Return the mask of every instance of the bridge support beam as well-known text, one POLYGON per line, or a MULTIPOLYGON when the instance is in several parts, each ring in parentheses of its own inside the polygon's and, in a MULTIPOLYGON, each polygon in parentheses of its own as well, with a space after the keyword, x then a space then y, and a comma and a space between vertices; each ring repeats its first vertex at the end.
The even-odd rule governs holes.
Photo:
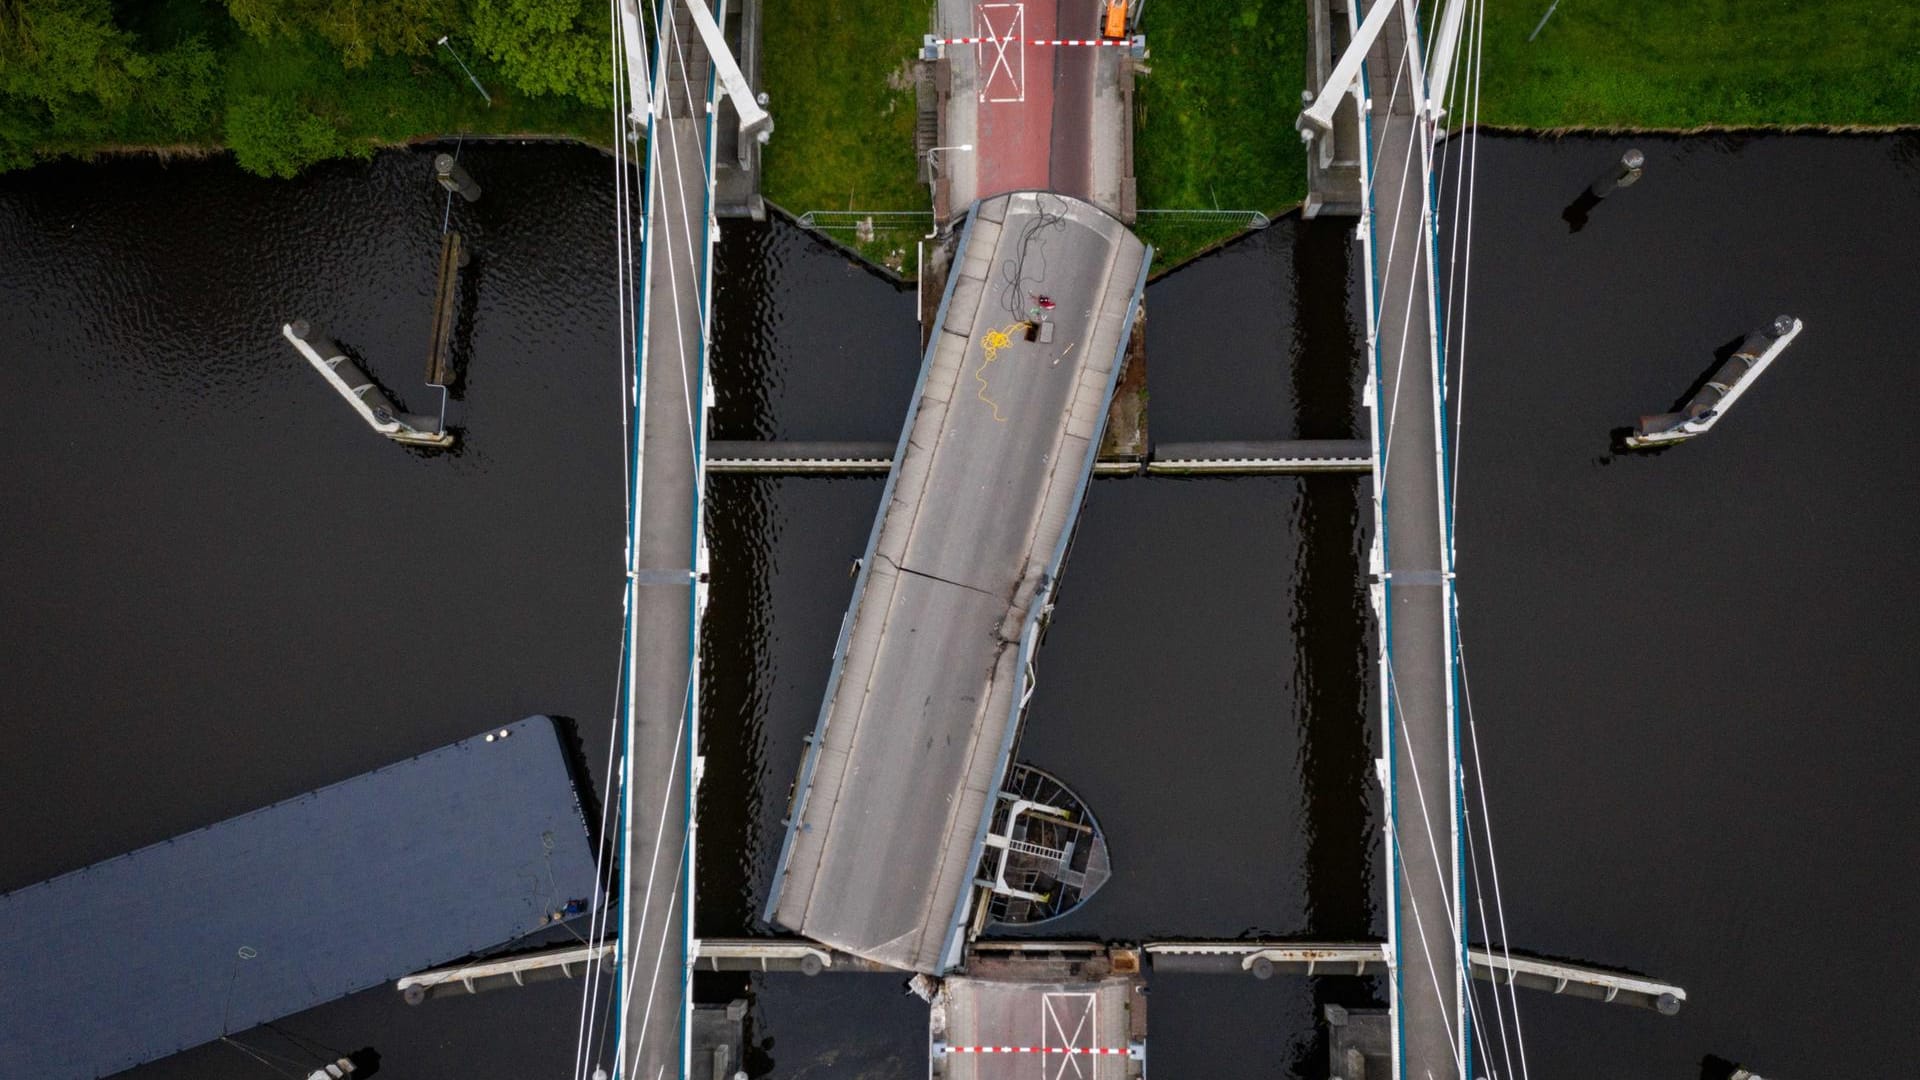
MULTIPOLYGON (((1320 90, 1320 95, 1333 95, 1328 111, 1332 128, 1323 135, 1309 141, 1304 149, 1308 159, 1308 194, 1302 208, 1303 219, 1325 215, 1357 217, 1362 212, 1364 199, 1361 163, 1363 148, 1361 115, 1366 103, 1357 79, 1340 89, 1320 90)), ((1308 87, 1328 87, 1332 71, 1356 28, 1353 12, 1355 0, 1308 0, 1308 43, 1305 78, 1308 87)), ((1304 104, 1320 104, 1321 98, 1310 91, 1302 94, 1304 104)))
POLYGON ((1437 122, 1445 110, 1446 96, 1456 58, 1464 11, 1470 0, 1449 0, 1442 17, 1438 34, 1432 45, 1434 59, 1428 74, 1428 108, 1430 117, 1437 122))
POLYGON ((650 84, 651 78, 638 0, 621 0, 619 6, 622 40, 629 93, 629 119, 644 124, 651 110, 650 84))
POLYGON ((1310 141, 1332 130, 1333 114, 1343 96, 1355 83, 1371 46, 1386 24, 1391 13, 1402 4, 1404 0, 1376 0, 1311 103, 1300 115, 1296 123, 1304 141, 1310 141))
POLYGON ((742 137, 752 136, 763 141, 770 136, 774 126, 771 117, 761 105, 734 57, 704 0, 684 0, 705 46, 724 92, 732 101, 740 122, 739 130, 742 137))
POLYGON ((337 343, 313 330, 305 319, 282 325, 282 335, 374 431, 398 443, 439 448, 451 445, 454 437, 441 428, 434 418, 401 412, 374 380, 349 358, 337 343))

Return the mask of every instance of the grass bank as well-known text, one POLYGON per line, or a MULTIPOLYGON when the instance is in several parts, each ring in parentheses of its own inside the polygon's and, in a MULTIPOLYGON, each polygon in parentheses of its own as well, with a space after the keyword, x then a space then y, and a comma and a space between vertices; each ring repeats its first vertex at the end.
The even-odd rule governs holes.
MULTIPOLYGON (((813 210, 928 211, 930 193, 918 180, 914 138, 915 108, 911 62, 932 20, 933 4, 916 0, 767 0, 763 12, 764 77, 777 129, 763 153, 763 194, 796 216, 813 210)), ((849 229, 833 233, 836 238, 880 262, 911 273, 915 239, 926 227, 922 221, 907 229, 880 230, 870 242, 859 241, 849 229)))
MULTIPOLYGON (((1304 83, 1306 24, 1302 0, 1238 0, 1238 4, 1148 3, 1141 24, 1150 49, 1149 70, 1137 82, 1135 167, 1140 208, 1157 210, 1257 210, 1272 216, 1305 199, 1305 155, 1291 125, 1304 83)), ((1143 221, 1140 233, 1157 247, 1156 266, 1168 268, 1238 231, 1217 221, 1188 224, 1160 219, 1143 221)))
MULTIPOLYGON (((1213 5, 1147 4, 1144 16, 1153 72, 1138 81, 1136 163, 1140 206, 1151 209, 1282 211, 1304 198, 1304 155, 1288 127, 1274 123, 1274 102, 1297 102, 1303 78, 1305 31, 1299 0, 1246 0, 1225 12, 1213 5)), ((794 215, 814 210, 926 211, 930 195, 916 177, 910 61, 932 18, 933 5, 922 0, 765 0, 765 80, 779 128, 765 151, 764 193, 794 215)), ((1238 231, 1223 222, 1158 219, 1143 223, 1141 232, 1160 249, 1159 265, 1169 266, 1238 231)), ((861 243, 845 228, 832 235, 865 254, 896 267, 913 259, 911 230, 886 233, 885 223, 873 242, 861 243)))
POLYGON ((347 141, 365 145, 395 143, 426 136, 532 134, 572 136, 604 146, 611 145, 611 104, 596 109, 565 95, 518 95, 494 66, 477 57, 464 58, 493 100, 490 106, 444 49, 429 59, 377 55, 363 67, 343 76, 336 51, 311 37, 262 42, 242 35, 225 55, 225 97, 230 121, 233 105, 264 97, 269 100, 297 99, 305 108, 333 123, 347 141))
POLYGON ((1649 3, 1564 0, 1533 42, 1526 41, 1552 0, 1487 0, 1481 111, 1483 124, 1538 129, 1908 125, 1920 123, 1920 4, 1891 0, 1677 0, 1649 3))

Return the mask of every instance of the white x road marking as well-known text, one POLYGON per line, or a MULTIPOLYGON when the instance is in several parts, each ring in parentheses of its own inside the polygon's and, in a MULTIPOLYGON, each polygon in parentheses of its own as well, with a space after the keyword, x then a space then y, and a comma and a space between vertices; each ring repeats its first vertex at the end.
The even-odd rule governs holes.
MULTIPOLYGON (((1099 1035, 1093 1021, 1096 1013, 1097 999, 1094 993, 1066 993, 1050 992, 1042 995, 1042 1046, 1068 1049, 1080 1046, 1083 1033, 1091 1040, 1099 1035), (1066 1027, 1066 1020, 1072 1020, 1075 1024, 1070 1034, 1066 1027)), ((1075 1077, 1086 1077, 1080 1064, 1084 1055, 1060 1054, 1057 1062, 1048 1060, 1054 1056, 1044 1054, 1039 1057, 1043 1080, 1064 1080, 1070 1067, 1075 1077), (1050 1065, 1055 1067, 1050 1077, 1047 1071, 1050 1065)), ((1088 1058, 1088 1069, 1096 1068, 1098 1058, 1088 1058)))
POLYGON ((986 63, 985 51, 988 44, 993 47, 993 55, 979 92, 979 101, 997 103, 1024 102, 1024 3, 993 3, 976 5, 976 36, 987 40, 976 45, 976 65, 986 63), (1002 19, 1003 30, 995 28, 996 19, 1002 19), (1004 70, 1006 86, 999 85, 1004 70))

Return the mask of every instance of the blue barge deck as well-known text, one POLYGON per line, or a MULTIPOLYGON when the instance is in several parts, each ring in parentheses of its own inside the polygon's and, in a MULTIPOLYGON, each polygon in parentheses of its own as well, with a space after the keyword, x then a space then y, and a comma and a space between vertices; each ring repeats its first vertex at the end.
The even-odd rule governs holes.
POLYGON ((533 717, 2 896, 0 900, 0 1076, 55 1080, 106 1076, 537 931, 571 899, 598 903, 593 854, 557 727, 546 717, 533 717))

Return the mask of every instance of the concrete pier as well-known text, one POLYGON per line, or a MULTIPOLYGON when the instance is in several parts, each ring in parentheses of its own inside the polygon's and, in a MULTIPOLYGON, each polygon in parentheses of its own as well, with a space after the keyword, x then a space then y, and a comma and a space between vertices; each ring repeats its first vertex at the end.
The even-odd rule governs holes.
POLYGON ((1324 473, 1370 473, 1373 466, 1371 446, 1366 440, 1289 440, 1264 442, 1157 443, 1145 469, 1151 475, 1274 475, 1324 473))
POLYGON ((1654 1010, 1664 1015, 1676 1015, 1687 999, 1686 991, 1680 987, 1621 972, 1563 961, 1546 960, 1478 946, 1467 950, 1474 978, 1500 985, 1512 985, 1553 994, 1575 996, 1604 1002, 1625 1004, 1654 1010))
POLYGON ((939 974, 959 963, 992 804, 1007 771, 1031 679, 1032 655, 1093 466, 1122 354, 1144 284, 1150 253, 1120 222, 1088 203, 1058 195, 1022 192, 982 202, 969 217, 839 643, 821 716, 801 767, 768 911, 769 919, 833 947, 899 968, 939 974), (1056 301, 1051 343, 1024 339, 1032 294, 1044 291, 1056 301), (1046 244, 1045 267, 1029 258, 1035 244, 1046 244))
MULTIPOLYGON (((597 944, 576 944, 460 963, 409 974, 396 981, 395 987, 409 1004, 420 1004, 432 997, 469 995, 559 979, 581 978, 591 970, 602 976, 610 975, 618 946, 613 941, 597 944)), ((692 968, 697 971, 720 972, 875 973, 895 970, 800 939, 708 939, 697 940, 692 968)))
POLYGON ((477 201, 481 195, 481 189, 468 172, 461 166, 453 155, 443 153, 436 155, 434 162, 435 179, 447 191, 458 194, 469 203, 477 201))
POLYGON ((1336 1005, 1327 1005, 1322 1010, 1328 1033, 1328 1074, 1331 1080, 1389 1080, 1393 1076, 1392 1035, 1392 1017, 1388 1009, 1349 1009, 1336 1005))
MULTIPOLYGON (((721 218, 747 218, 760 222, 767 218, 766 204, 761 192, 762 142, 754 136, 741 134, 738 113, 730 98, 720 98, 715 126, 714 214, 721 218)), ((744 77, 760 99, 764 99, 762 75, 762 0, 730 0, 725 5, 723 28, 744 77)))
POLYGON ((441 448, 449 446, 454 442, 452 434, 442 430, 436 418, 402 412, 371 377, 354 362, 335 341, 318 333, 303 319, 282 325, 283 336, 376 433, 402 444, 441 448))
POLYGON ((1642 177, 1645 161, 1644 153, 1637 149, 1629 149, 1590 185, 1588 192, 1595 200, 1603 199, 1618 189, 1633 185, 1642 177))
MULTIPOLYGON (((1366 207, 1361 158, 1364 142, 1361 120, 1362 99, 1361 84, 1357 81, 1345 91, 1337 91, 1343 99, 1333 114, 1331 131, 1306 145, 1308 164, 1308 193, 1300 211, 1303 218, 1334 216, 1358 217, 1366 207)), ((1351 40, 1351 12, 1353 0, 1307 0, 1308 44, 1306 59, 1306 85, 1312 89, 1325 86, 1336 62, 1351 40)), ((1310 89, 1304 103, 1311 104, 1310 89)))
POLYGON ((745 1023, 750 1003, 744 999, 736 999, 724 1005, 699 1005, 694 1008, 692 1016, 692 1050, 688 1080, 746 1080, 748 1075, 744 1066, 745 1023))
POLYGON ((1641 417, 1635 428, 1624 438, 1628 449, 1652 449, 1682 442, 1706 433, 1721 419, 1800 333, 1802 325, 1798 319, 1782 314, 1765 327, 1749 333, 1731 355, 1706 380, 1678 411, 1641 417))
MULTIPOLYGON (((1159 941, 1143 946, 1154 971, 1245 976, 1265 979, 1280 975, 1319 977, 1339 975, 1360 976, 1389 971, 1395 952, 1387 943, 1365 942, 1212 941, 1159 941)), ((1550 960, 1482 946, 1470 946, 1466 953, 1474 979, 1545 992, 1652 1009, 1668 1016, 1676 1013, 1688 998, 1682 987, 1629 973, 1561 960, 1550 960)))

